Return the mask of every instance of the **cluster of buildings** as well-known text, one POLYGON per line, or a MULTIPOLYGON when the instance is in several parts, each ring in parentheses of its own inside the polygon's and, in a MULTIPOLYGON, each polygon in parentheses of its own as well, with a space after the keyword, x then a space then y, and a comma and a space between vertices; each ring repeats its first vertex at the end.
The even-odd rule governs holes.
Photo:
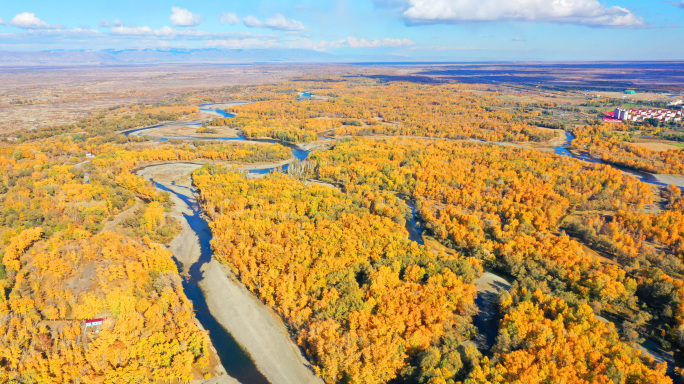
POLYGON ((681 122, 683 117, 682 110, 677 111, 664 109, 633 109, 625 110, 617 107, 614 112, 603 119, 608 122, 612 122, 629 121, 640 122, 646 119, 655 119, 667 122, 672 121, 677 122, 681 122))

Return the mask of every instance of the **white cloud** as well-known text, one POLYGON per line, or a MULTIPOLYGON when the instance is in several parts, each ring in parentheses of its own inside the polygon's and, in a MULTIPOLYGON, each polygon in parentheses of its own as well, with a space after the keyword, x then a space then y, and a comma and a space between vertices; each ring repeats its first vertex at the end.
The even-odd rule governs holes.
POLYGON ((469 47, 459 47, 437 46, 413 46, 409 49, 417 51, 421 50, 424 51, 433 51, 446 52, 450 51, 454 52, 467 51, 474 51, 483 50, 483 48, 469 47))
POLYGON ((111 33, 118 35, 150 35, 154 32, 151 28, 146 26, 142 27, 134 27, 118 26, 111 28, 111 33))
POLYGON ((265 24, 255 17, 251 15, 249 15, 244 18, 243 19, 244 24, 249 27, 263 28, 265 24))
POLYGON ((32 30, 27 32, 31 35, 50 36, 55 36, 61 38, 76 38, 97 37, 101 37, 105 35, 101 32, 96 30, 78 27, 70 30, 62 29, 58 30, 54 29, 32 30))
POLYGON ((157 37, 167 38, 188 37, 188 38, 193 37, 204 37, 206 34, 206 32, 193 30, 179 30, 168 26, 163 27, 152 31, 152 34, 157 37))
POLYGON ((246 16, 243 20, 244 24, 249 27, 260 28, 267 28, 284 31, 304 31, 309 29, 301 22, 293 19, 289 19, 281 14, 277 14, 273 17, 268 19, 264 22, 251 15, 246 16))
POLYGON ((387 47, 396 47, 411 46, 416 44, 412 41, 407 39, 398 39, 388 38, 380 39, 368 40, 361 38, 361 39, 354 37, 347 37, 346 41, 349 47, 354 48, 364 48, 387 47))
POLYGON ((644 20, 627 9, 619 6, 605 7, 597 0, 446 0, 409 0, 408 7, 403 13, 403 17, 410 23, 446 23, 496 21, 522 21, 576 24, 598 27, 638 28, 647 26, 644 20))
POLYGON ((1 17, 0 19, 0 26, 2 26, 6 25, 6 23, 1 17))
POLYGON ((171 24, 175 26, 186 27, 196 26, 202 23, 202 19, 201 15, 192 12, 186 9, 181 8, 177 7, 172 7, 172 12, 170 18, 171 24))
POLYGON ((121 25, 110 29, 110 34, 130 37, 134 37, 138 36, 162 39, 215 40, 219 39, 248 38, 256 37, 263 38, 272 38, 276 35, 268 34, 256 34, 245 32, 210 32, 192 29, 180 29, 167 26, 157 29, 153 29, 147 26, 138 27, 121 25))
POLYGON ((207 41, 207 46, 212 47, 216 47, 234 49, 244 49, 267 48, 272 48, 279 47, 280 43, 274 39, 245 38, 243 39, 213 40, 207 41))
POLYGON ((166 26, 159 29, 152 30, 151 35, 161 38, 168 39, 192 39, 196 40, 207 39, 214 39, 224 37, 236 37, 240 36, 245 37, 250 37, 254 35, 250 33, 213 32, 209 32, 196 30, 178 29, 166 26))
POLYGON ((677 7, 684 9, 684 0, 682 0, 682 1, 678 3, 676 2, 668 2, 666 3, 674 6, 677 7))
POLYGON ((219 15, 219 19, 220 23, 227 23, 231 25, 235 25, 239 24, 241 20, 240 19, 235 12, 229 12, 227 13, 223 13, 219 15))
POLYGON ((39 37, 41 42, 56 41, 64 42, 68 40, 99 38, 106 36, 102 32, 95 30, 82 28, 78 27, 70 30, 66 29, 30 29, 22 33, 15 34, 13 33, 0 34, 0 38, 7 41, 34 41, 39 37))
POLYGON ((326 51, 330 49, 334 49, 339 48, 346 46, 346 39, 332 41, 322 40, 310 40, 312 39, 298 37, 298 38, 291 39, 284 42, 284 46, 288 48, 305 49, 319 51, 326 51))
POLYGON ((266 20, 265 24, 268 28, 286 31, 303 31, 308 29, 304 24, 299 21, 292 19, 287 19, 284 15, 280 14, 276 14, 275 16, 266 20))
POLYGON ((100 31, 88 28, 84 28, 78 27, 79 28, 74 28, 70 30, 65 30, 66 34, 76 36, 104 36, 104 34, 100 31))
POLYGON ((44 21, 40 19, 33 13, 28 12, 24 12, 16 15, 10 22, 10 25, 20 28, 27 29, 59 29, 64 27, 57 25, 50 25, 44 21))
POLYGON ((228 39, 219 39, 207 41, 207 46, 212 47, 218 47, 234 49, 273 48, 305 49, 319 51, 327 51, 331 49, 348 48, 367 48, 390 47, 413 47, 415 43, 407 39, 395 39, 389 38, 368 40, 363 38, 349 37, 338 40, 314 40, 302 37, 290 38, 281 38, 277 36, 260 35, 252 37, 228 39))
POLYGON ((392 38, 374 39, 371 40, 350 36, 344 39, 330 41, 322 40, 313 40, 305 38, 298 38, 285 41, 284 44, 287 48, 295 48, 308 49, 320 51, 325 51, 330 49, 343 48, 368 48, 391 47, 412 47, 416 45, 413 41, 406 39, 396 39, 392 38))
POLYGON ((106 28, 119 27, 124 25, 124 23, 121 19, 117 19, 110 23, 107 19, 104 18, 97 24, 101 27, 106 28))

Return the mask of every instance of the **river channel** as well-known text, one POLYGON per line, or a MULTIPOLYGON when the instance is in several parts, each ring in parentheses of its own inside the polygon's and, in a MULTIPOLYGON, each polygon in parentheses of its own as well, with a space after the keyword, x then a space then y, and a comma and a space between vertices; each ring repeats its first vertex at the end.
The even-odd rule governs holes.
POLYGON ((199 205, 195 199, 166 187, 159 183, 153 181, 156 187, 173 194, 182 200, 192 211, 192 215, 184 215, 187 222, 199 239, 200 253, 198 260, 190 266, 188 276, 184 276, 182 285, 187 297, 192 301, 196 316, 204 328, 209 331, 210 338, 222 364, 229 375, 242 383, 269 384, 269 382, 257 368, 251 358, 239 345, 230 333, 212 316, 203 292, 198 284, 203 279, 202 266, 211 261, 212 254, 210 242, 212 238, 212 234, 208 224, 202 217, 199 205))
MULTIPOLYGON (((212 344, 216 350, 221 363, 229 375, 244 384, 269 384, 268 380, 257 368, 254 362, 248 353, 242 349, 235 339, 219 322, 210 312, 206 297, 199 284, 203 277, 202 267, 211 261, 212 255, 210 242, 212 238, 212 234, 208 224, 201 214, 201 208, 194 198, 183 193, 179 193, 151 179, 157 188, 173 194, 184 202, 192 211, 192 215, 184 214, 184 218, 199 240, 200 252, 199 259, 188 268, 188 275, 183 276, 183 288, 187 297, 191 300, 198 320, 209 333, 212 344)), ((199 105, 201 111, 213 113, 225 117, 232 117, 236 116, 218 108, 228 106, 224 104, 199 105)), ((308 157, 309 152, 294 145, 282 143, 291 148, 294 159, 303 160, 308 157)), ((250 173, 265 174, 279 168, 286 171, 290 164, 286 164, 281 167, 273 167, 249 170, 250 173)), ((256 142, 246 138, 241 134, 237 137, 211 138, 210 140, 235 141, 242 142, 256 142)), ((125 132, 126 136, 161 127, 166 124, 159 124, 125 132)), ((177 140, 173 137, 160 137, 158 141, 177 140)), ((194 125, 201 126, 201 122, 188 122, 184 125, 194 125)), ((185 138, 182 140, 208 140, 197 137, 198 138, 185 138)), ((276 143, 276 140, 257 140, 261 142, 276 143)), ((190 195, 196 191, 189 190, 190 195)))
MULTIPOLYGON (((553 148, 555 153, 559 155, 573 158, 591 163, 604 164, 633 176, 645 183, 663 187, 667 187, 669 184, 659 182, 653 174, 624 167, 618 165, 607 163, 602 160, 583 154, 570 152, 568 149, 575 138, 573 134, 567 131, 565 132, 567 144, 553 148)), ((684 190, 683 186, 679 188, 684 190)))
MULTIPOLYGON (((183 287, 188 297, 193 303, 197 317, 203 327, 209 331, 210 338, 227 373, 243 383, 268 384, 269 382, 257 368, 249 356, 239 345, 227 330, 222 327, 209 311, 206 299, 198 284, 203 279, 201 267, 210 261, 212 257, 210 243, 212 235, 207 222, 202 218, 199 205, 192 198, 176 192, 152 180, 159 189, 173 193, 193 209, 193 216, 185 215, 186 220, 199 239, 201 248, 200 259, 189 267, 189 276, 184 277, 183 287)), ((478 282, 488 285, 482 289, 478 286, 477 304, 486 309, 499 290, 511 287, 503 278, 489 271, 478 282)), ((474 321, 480 330, 486 340, 481 342, 490 348, 494 341, 498 322, 488 310, 483 310, 481 315, 476 315, 474 321)), ((423 244, 422 229, 418 221, 416 209, 412 201, 406 201, 412 213, 407 222, 406 227, 410 240, 423 244)), ((237 137, 204 138, 196 137, 177 138, 173 137, 159 137, 157 141, 178 140, 213 140, 251 143, 255 142, 278 143, 278 141, 269 139, 249 139, 240 133, 237 137)), ((556 154, 592 163, 605 163, 599 159, 570 152, 568 148, 574 137, 571 133, 566 131, 567 144, 553 148, 556 154)), ((234 118, 234 114, 225 112, 225 108, 239 103, 199 104, 201 111, 223 117, 234 118)), ((613 165, 606 164, 634 176, 646 183, 661 186, 666 186, 649 173, 636 171, 613 165)), ((310 152, 292 144, 279 142, 291 149, 294 158, 301 161, 305 160, 310 152)), ((277 168, 287 170, 289 163, 279 167, 273 167, 250 170, 249 173, 264 174, 271 172, 277 168)), ((161 124, 121 132, 127 136, 166 125, 161 124)), ((183 125, 194 125, 201 126, 201 121, 187 121, 183 125)), ((648 351, 652 354, 658 354, 656 346, 649 346, 648 351)), ((311 93, 300 93, 300 99, 309 98, 311 93)), ((669 369, 672 370, 672 363, 668 361, 669 369)))

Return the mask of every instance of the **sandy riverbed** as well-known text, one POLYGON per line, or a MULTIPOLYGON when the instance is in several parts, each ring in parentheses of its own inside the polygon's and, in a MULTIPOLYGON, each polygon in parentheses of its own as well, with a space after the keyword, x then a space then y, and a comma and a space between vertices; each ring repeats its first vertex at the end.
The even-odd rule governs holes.
POLYGON ((208 127, 214 129, 217 133, 198 133, 197 130, 202 126, 189 124, 184 126, 166 125, 135 133, 133 135, 147 136, 153 138, 162 138, 191 139, 197 138, 200 139, 225 138, 238 138, 240 132, 236 129, 228 127, 208 127))
MULTIPOLYGON (((281 319, 235 279, 231 272, 225 268, 217 260, 213 260, 202 267, 203 279, 198 283, 204 292, 209 309, 214 318, 222 325, 251 356, 257 367, 272 384, 305 384, 310 383, 323 384, 322 380, 316 376, 296 345, 291 340, 281 319)), ((182 232, 170 243, 170 249, 183 265, 185 270, 199 258, 200 248, 197 236, 190 228, 183 214, 193 214, 189 206, 178 197, 172 194, 173 208, 172 215, 182 222, 182 232)), ((195 164, 166 164, 148 167, 138 172, 142 177, 151 178, 174 191, 192 197, 189 173, 201 165, 195 164)))
POLYGON ((473 341, 478 349, 483 352, 490 351, 492 347, 495 343, 498 332, 498 319, 497 315, 498 311, 498 295, 503 290, 508 290, 512 287, 506 280, 501 277, 490 272, 484 272, 481 277, 474 281, 477 291, 475 302, 478 307, 478 311, 473 319, 473 324, 478 328, 479 332, 473 341))
POLYGON ((312 142, 306 143, 297 143, 296 146, 301 149, 309 151, 318 150, 328 150, 334 144, 334 140, 330 139, 319 139, 312 142))
POLYGON ((654 176, 659 182, 667 184, 673 184, 681 188, 684 188, 684 176, 679 175, 661 174, 655 174, 654 176))
MULTIPOLYGON (((171 194, 174 210, 169 214, 180 223, 182 228, 181 232, 169 245, 169 249, 182 265, 187 266, 181 273, 187 273, 187 267, 193 263, 199 257, 200 251, 200 246, 196 236, 185 219, 184 215, 193 215, 192 210, 179 198, 175 195, 171 194)), ((163 179, 165 185, 171 185, 171 181, 177 179, 176 175, 180 173, 187 174, 200 167, 200 165, 190 164, 180 164, 175 167, 170 167, 163 165, 156 167, 152 167, 145 169, 140 172, 141 176, 148 178, 153 177, 163 179)), ((191 384, 241 384, 237 380, 226 373, 225 369, 219 362, 213 373, 214 377, 204 380, 196 380, 191 382, 191 384)), ((218 361, 218 357, 213 344, 211 345, 213 357, 212 360, 218 361)), ((200 329, 203 329, 202 325, 197 322, 200 329)), ((189 181, 188 183, 182 187, 189 187, 189 181)))
POLYGON ((281 167, 294 161, 294 156, 292 158, 278 162, 266 163, 228 164, 222 161, 206 161, 202 160, 186 161, 157 162, 153 163, 140 165, 137 169, 136 173, 146 178, 149 178, 150 172, 154 172, 155 181, 159 178, 166 178, 169 182, 173 180, 180 185, 187 183, 187 187, 190 187, 190 181, 189 177, 180 179, 177 177, 181 172, 185 172, 182 176, 186 176, 195 169, 201 168, 205 164, 222 164, 233 167, 237 170, 242 170, 246 171, 264 169, 268 168, 281 167), (146 170, 151 167, 150 171, 146 170))

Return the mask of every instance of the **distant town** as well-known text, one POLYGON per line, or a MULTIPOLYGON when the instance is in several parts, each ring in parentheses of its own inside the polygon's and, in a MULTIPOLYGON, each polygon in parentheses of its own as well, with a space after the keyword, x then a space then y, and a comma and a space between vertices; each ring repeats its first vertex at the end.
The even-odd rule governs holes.
POLYGON ((666 109, 628 109, 616 108, 613 113, 609 113, 604 117, 604 121, 609 122, 621 122, 625 121, 642 122, 648 119, 654 119, 666 122, 682 122, 682 110, 677 111, 666 109))

